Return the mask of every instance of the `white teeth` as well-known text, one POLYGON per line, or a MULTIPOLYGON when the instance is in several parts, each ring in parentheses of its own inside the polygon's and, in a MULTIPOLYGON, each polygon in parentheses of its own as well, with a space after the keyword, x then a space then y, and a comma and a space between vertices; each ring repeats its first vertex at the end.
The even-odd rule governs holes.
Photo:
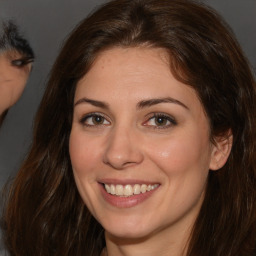
POLYGON ((133 188, 133 194, 136 194, 134 195, 139 194, 140 194, 140 185, 139 184, 135 184, 133 188))
POLYGON ((106 184, 105 183, 105 188, 108 193, 112 192, 111 191, 110 186, 106 184))
POLYGON ((128 196, 137 195, 143 193, 147 193, 145 192, 153 190, 159 186, 159 184, 150 185, 142 184, 141 185, 139 184, 132 185, 128 184, 124 186, 119 184, 118 185, 108 184, 104 184, 106 191, 110 194, 119 196, 123 196, 127 197, 128 196))
POLYGON ((131 185, 125 185, 124 190, 124 195, 127 196, 131 196, 133 193, 133 189, 131 185))
POLYGON ((116 188, 116 195, 123 196, 124 194, 124 189, 122 185, 117 185, 116 188))
POLYGON ((147 191, 147 186, 148 185, 144 184, 142 185, 141 186, 141 192, 144 193, 147 191))
POLYGON ((116 193, 115 188, 115 186, 111 184, 110 189, 110 193, 113 195, 117 194, 116 193))

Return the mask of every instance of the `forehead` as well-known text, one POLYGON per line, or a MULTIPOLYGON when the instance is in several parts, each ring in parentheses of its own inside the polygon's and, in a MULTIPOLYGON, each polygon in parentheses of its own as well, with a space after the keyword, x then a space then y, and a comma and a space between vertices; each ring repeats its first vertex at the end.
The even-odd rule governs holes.
MULTIPOLYGON (((139 90, 138 85, 149 82, 149 78, 158 80, 157 83, 167 78, 172 76, 168 58, 169 58, 165 50, 157 48, 139 47, 127 48, 115 47, 101 52, 97 57, 89 70, 82 79, 77 83, 77 90, 85 84, 88 90, 91 84, 93 84, 93 90, 97 90, 98 87, 112 87, 118 84, 123 87, 126 86, 138 86, 133 89, 139 90)), ((153 83, 153 79, 151 83, 153 83)))
POLYGON ((18 59, 22 57, 22 55, 18 52, 15 50, 0 50, 0 61, 3 62, 9 62, 15 59, 18 59))
POLYGON ((120 68, 133 71, 141 71, 145 68, 150 68, 150 64, 158 65, 165 69, 167 73, 171 72, 170 65, 169 56, 166 50, 162 48, 157 48, 142 46, 136 47, 116 47, 108 49, 99 53, 94 62, 91 69, 96 66, 101 66, 102 68, 107 67, 110 65, 115 65, 120 68), (147 60, 149 65, 146 65, 147 60), (137 67, 136 64, 140 64, 137 67))
POLYGON ((144 100, 156 98, 172 97, 182 102, 186 105, 190 105, 193 107, 202 108, 201 104, 198 99, 197 94, 193 88, 177 80, 173 75, 171 71, 169 58, 167 53, 164 49, 140 47, 136 48, 115 48, 102 52, 96 59, 91 68, 83 78, 78 82, 75 93, 75 102, 83 97, 103 101, 109 101, 116 105, 134 103, 144 100))

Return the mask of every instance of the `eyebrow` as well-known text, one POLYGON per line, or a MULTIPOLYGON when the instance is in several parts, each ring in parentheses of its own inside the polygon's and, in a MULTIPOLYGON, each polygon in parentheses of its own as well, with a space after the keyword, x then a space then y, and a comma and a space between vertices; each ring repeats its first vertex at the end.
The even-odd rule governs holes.
POLYGON ((86 98, 82 98, 80 99, 73 105, 76 106, 83 103, 88 103, 94 106, 99 107, 105 109, 109 109, 109 105, 107 103, 100 101, 90 99, 86 98))
MULTIPOLYGON (((141 109, 155 105, 163 103, 171 103, 179 105, 188 110, 189 109, 185 104, 178 100, 170 97, 167 97, 163 98, 159 98, 144 100, 137 103, 136 107, 137 109, 141 109)), ((108 104, 104 102, 86 98, 85 97, 80 99, 73 105, 76 106, 83 103, 87 103, 92 105, 98 107, 105 109, 109 109, 109 104, 108 104)))
POLYGON ((189 109, 185 104, 178 100, 171 97, 167 97, 163 98, 157 98, 153 99, 145 100, 142 101, 137 104, 137 108, 140 109, 163 103, 173 103, 181 106, 188 110, 189 109))

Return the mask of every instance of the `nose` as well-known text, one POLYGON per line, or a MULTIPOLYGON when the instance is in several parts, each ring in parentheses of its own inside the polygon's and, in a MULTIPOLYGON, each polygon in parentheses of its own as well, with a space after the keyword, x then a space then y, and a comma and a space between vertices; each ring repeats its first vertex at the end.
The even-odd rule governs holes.
POLYGON ((103 158, 103 162, 108 165, 117 170, 121 170, 126 168, 130 166, 134 166, 141 163, 144 157, 142 150, 140 150, 139 138, 130 130, 120 127, 113 130, 109 136, 103 158))

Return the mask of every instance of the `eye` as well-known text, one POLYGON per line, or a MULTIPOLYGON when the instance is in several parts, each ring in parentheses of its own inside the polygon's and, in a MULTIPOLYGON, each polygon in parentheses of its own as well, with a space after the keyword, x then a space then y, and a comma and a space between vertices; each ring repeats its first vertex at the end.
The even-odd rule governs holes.
POLYGON ((102 115, 98 113, 91 113, 87 115, 85 115, 85 116, 81 118, 80 123, 81 123, 86 126, 95 126, 106 125, 110 125, 110 122, 102 115))
POLYGON ((151 117, 142 125, 147 126, 148 126, 160 129, 167 128, 171 127, 169 126, 177 125, 177 123, 175 119, 168 115, 159 113, 156 113, 151 117))
POLYGON ((33 58, 29 57, 25 57, 27 58, 23 58, 14 60, 11 61, 12 66, 18 67, 22 67, 28 64, 33 62, 33 58))

